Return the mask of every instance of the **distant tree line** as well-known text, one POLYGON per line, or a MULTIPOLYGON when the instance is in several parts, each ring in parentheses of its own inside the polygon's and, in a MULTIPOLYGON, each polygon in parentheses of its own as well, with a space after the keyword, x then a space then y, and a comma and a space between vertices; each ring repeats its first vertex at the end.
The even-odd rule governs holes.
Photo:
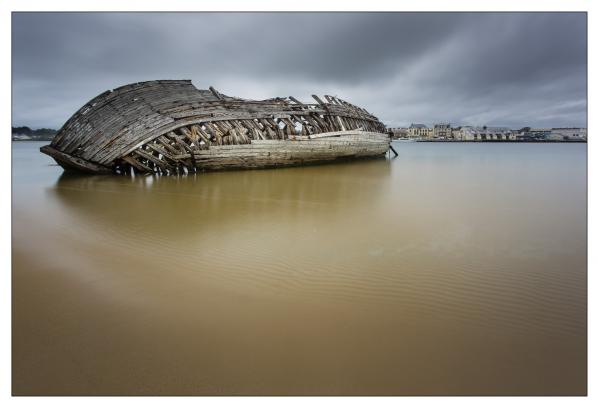
POLYGON ((12 132, 13 140, 51 140, 56 134, 58 130, 47 128, 35 129, 25 126, 19 127, 12 127, 12 132))

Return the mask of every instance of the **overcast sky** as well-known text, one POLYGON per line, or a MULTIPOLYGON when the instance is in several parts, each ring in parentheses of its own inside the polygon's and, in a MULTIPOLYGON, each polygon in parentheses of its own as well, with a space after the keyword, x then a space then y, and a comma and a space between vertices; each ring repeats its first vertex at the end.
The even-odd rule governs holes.
POLYGON ((586 126, 586 80, 587 58, 586 15, 581 13, 217 13, 13 13, 12 25, 13 126, 47 127, 58 128, 81 106, 101 92, 132 82, 157 79, 191 79, 197 88, 206 89, 211 85, 226 95, 255 99, 290 95, 311 103, 311 94, 332 94, 366 108, 389 126, 406 126, 413 123, 449 122, 453 125, 528 126, 551 127, 586 126))

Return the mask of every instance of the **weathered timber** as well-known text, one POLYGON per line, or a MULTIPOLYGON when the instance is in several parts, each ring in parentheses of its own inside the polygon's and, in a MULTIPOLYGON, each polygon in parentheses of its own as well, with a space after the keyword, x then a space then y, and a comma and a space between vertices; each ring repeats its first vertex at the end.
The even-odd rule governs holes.
POLYGON ((50 156, 60 165, 66 170, 72 170, 90 173, 109 173, 112 171, 110 167, 103 166, 95 163, 88 162, 82 159, 70 155, 55 149, 50 146, 44 146, 39 149, 44 153, 50 156))
POLYGON ((63 126, 50 144, 41 148, 42 152, 51 156, 65 169, 95 173, 115 173, 128 174, 133 170, 144 173, 179 174, 197 171, 237 168, 255 168, 291 165, 384 155, 389 148, 389 140, 384 126, 376 117, 365 110, 335 96, 325 95, 326 101, 313 94, 316 104, 305 104, 293 97, 262 100, 248 100, 224 95, 212 87, 207 90, 197 90, 189 80, 164 81, 160 80, 130 84, 102 93, 80 108, 63 126))

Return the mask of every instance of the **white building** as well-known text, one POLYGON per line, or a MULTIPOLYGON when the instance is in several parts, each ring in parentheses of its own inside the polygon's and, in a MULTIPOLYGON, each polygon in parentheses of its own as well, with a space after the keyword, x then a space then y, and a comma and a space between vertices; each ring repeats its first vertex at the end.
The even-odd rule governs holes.
POLYGON ((433 136, 433 128, 429 128, 425 126, 427 125, 421 124, 411 124, 408 131, 409 131, 409 136, 415 138, 432 138, 433 136))
POLYGON ((455 134, 458 140, 475 141, 507 141, 516 139, 516 135, 509 128, 501 127, 485 127, 464 126, 455 134))
POLYGON ((547 139, 552 140, 587 140, 587 128, 552 128, 550 133, 547 139))

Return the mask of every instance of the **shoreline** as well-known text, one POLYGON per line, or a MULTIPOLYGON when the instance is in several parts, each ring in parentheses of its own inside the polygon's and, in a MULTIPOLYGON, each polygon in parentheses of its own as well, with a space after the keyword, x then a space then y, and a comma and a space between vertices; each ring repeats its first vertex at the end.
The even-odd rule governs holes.
POLYGON ((391 142, 413 142, 436 143, 587 143, 587 141, 581 140, 511 140, 507 141, 499 140, 489 140, 485 141, 469 140, 408 140, 392 139, 391 142))
POLYGON ((52 142, 53 139, 16 139, 12 139, 12 142, 52 142))

